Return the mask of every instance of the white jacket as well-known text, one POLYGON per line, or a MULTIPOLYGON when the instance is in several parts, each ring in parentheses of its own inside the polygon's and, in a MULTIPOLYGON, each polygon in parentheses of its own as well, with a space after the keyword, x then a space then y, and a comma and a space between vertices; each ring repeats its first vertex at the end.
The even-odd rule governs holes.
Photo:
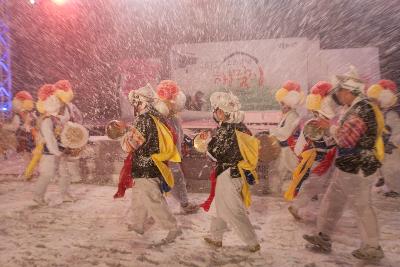
POLYGON ((56 156, 61 156, 62 154, 58 147, 58 143, 54 132, 54 127, 53 122, 50 117, 47 117, 41 122, 40 129, 41 134, 45 144, 50 153, 56 156))
POLYGON ((20 116, 18 115, 14 115, 11 122, 3 125, 2 128, 2 129, 14 132, 20 127, 21 121, 20 116))
POLYGON ((278 128, 271 129, 271 134, 275 136, 279 141, 285 141, 292 135, 294 131, 298 126, 300 121, 300 117, 296 110, 293 109, 291 110, 285 114, 283 116, 277 127, 278 128))
POLYGON ((68 121, 71 121, 79 124, 83 124, 83 116, 81 112, 76 105, 71 102, 65 105, 67 105, 67 106, 64 111, 64 114, 58 116, 60 117, 62 125, 68 121))

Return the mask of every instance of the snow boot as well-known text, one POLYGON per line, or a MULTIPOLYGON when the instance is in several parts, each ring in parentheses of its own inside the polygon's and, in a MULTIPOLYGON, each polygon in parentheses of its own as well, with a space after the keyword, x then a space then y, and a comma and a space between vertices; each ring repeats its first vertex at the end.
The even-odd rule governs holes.
POLYGON ((199 205, 193 204, 194 203, 189 203, 183 206, 181 206, 182 213, 187 214, 192 214, 196 213, 199 209, 199 205))
POLYGON ((162 240, 163 243, 170 243, 174 242, 176 238, 182 234, 182 230, 178 228, 177 229, 171 230, 168 232, 167 236, 163 239, 162 240))
POLYGON ((383 258, 384 257, 384 253, 381 247, 380 246, 376 247, 372 247, 372 246, 367 245, 353 251, 352 254, 355 258, 362 260, 379 260, 383 258))
POLYGON ((386 192, 383 194, 386 198, 387 197, 395 198, 400 197, 400 194, 398 192, 392 191, 388 191, 390 192, 386 192))
POLYGON ((47 203, 44 198, 45 197, 35 196, 33 199, 33 201, 37 203, 39 206, 43 206, 47 205, 47 203))
POLYGON ((62 198, 62 202, 75 202, 76 199, 69 193, 67 193, 63 195, 62 198))
POLYGON ((379 178, 375 185, 375 187, 383 187, 381 186, 385 185, 385 183, 384 178, 380 177, 382 178, 379 178))
POLYGON ((332 244, 331 240, 329 236, 320 232, 316 235, 303 235, 303 238, 310 243, 318 248, 324 252, 330 252, 332 248, 332 244))
POLYGON ((128 224, 128 231, 133 231, 139 235, 143 235, 144 234, 144 230, 143 228, 139 228, 132 224, 128 224))
POLYGON ((259 251, 261 248, 260 244, 257 244, 253 246, 249 246, 248 249, 249 251, 254 253, 255 252, 259 251))
POLYGON ((302 219, 300 215, 299 216, 298 211, 294 206, 290 206, 289 205, 288 210, 290 213, 294 218, 296 220, 300 221, 302 219))
POLYGON ((212 239, 208 237, 205 237, 204 239, 207 243, 219 248, 220 247, 222 247, 222 241, 217 241, 212 239))

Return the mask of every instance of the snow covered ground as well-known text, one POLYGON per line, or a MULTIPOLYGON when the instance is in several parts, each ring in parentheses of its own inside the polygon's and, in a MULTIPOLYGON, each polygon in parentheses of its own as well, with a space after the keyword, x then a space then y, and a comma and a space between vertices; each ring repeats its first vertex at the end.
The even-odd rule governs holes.
MULTIPOLYGON (((12 163, 0 161, 0 266, 187 266, 275 266, 279 267, 294 266, 321 267, 338 266, 400 266, 400 199, 388 199, 374 193, 374 203, 380 223, 382 244, 386 258, 379 263, 367 263, 354 259, 349 252, 358 247, 359 237, 356 223, 351 212, 347 210, 340 222, 335 233, 333 252, 327 255, 313 253, 304 248, 305 242, 302 238, 302 234, 312 232, 315 224, 295 222, 287 211, 287 205, 281 197, 267 196, 256 196, 249 213, 261 243, 261 251, 254 253, 247 252, 232 230, 226 234, 223 248, 215 249, 207 245, 203 240, 207 233, 210 221, 209 215, 203 211, 192 215, 181 215, 179 205, 169 196, 168 201, 183 230, 183 234, 174 243, 158 247, 150 246, 165 236, 166 232, 154 225, 141 237, 127 230, 128 223, 133 221, 133 214, 129 213, 130 197, 130 190, 124 199, 112 200, 116 187, 79 184, 73 184, 71 192, 79 199, 74 203, 61 203, 56 182, 50 186, 46 197, 51 205, 44 207, 39 207, 31 200, 35 182, 26 182, 11 173, 17 173, 22 166, 22 162, 14 159, 12 163)), ((198 203, 206 198, 206 194, 193 194, 189 196, 198 203)))

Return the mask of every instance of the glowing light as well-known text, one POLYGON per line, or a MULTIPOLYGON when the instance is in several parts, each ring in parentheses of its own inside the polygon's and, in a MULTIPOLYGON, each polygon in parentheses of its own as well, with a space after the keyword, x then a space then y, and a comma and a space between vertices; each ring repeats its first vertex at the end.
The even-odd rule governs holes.
POLYGON ((31 3, 29 4, 33 4, 31 5, 35 4, 35 2, 37 1, 33 0, 28 1, 31 3))
POLYGON ((58 5, 62 5, 66 3, 68 1, 66 0, 52 0, 52 2, 58 5))

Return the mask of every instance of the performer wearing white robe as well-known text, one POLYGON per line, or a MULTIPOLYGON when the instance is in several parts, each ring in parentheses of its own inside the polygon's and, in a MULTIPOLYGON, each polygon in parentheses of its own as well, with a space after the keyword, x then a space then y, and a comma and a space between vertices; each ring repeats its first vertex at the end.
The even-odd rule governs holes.
POLYGON ((278 90, 275 96, 276 100, 280 103, 283 115, 281 120, 276 128, 270 130, 270 134, 276 137, 279 141, 282 149, 279 156, 269 167, 268 175, 270 179, 269 185, 272 192, 277 193, 281 193, 284 180, 290 180, 293 171, 297 165, 298 159, 293 151, 296 140, 300 132, 299 125, 300 121, 300 117, 295 108, 302 102, 302 93, 300 89, 300 85, 292 81, 287 81, 282 88, 278 90))
POLYGON ((33 200, 40 205, 46 205, 45 194, 50 181, 54 179, 57 174, 59 174, 59 186, 62 199, 65 202, 70 202, 74 200, 69 191, 69 187, 71 176, 67 166, 65 163, 66 159, 63 155, 62 148, 60 140, 60 136, 63 125, 61 124, 61 120, 57 117, 62 105, 61 101, 55 94, 55 89, 53 85, 45 85, 39 89, 38 96, 39 100, 37 105, 43 108, 38 108, 41 113, 43 113, 43 117, 39 123, 40 135, 43 143, 45 144, 43 154, 41 157, 39 164, 39 177, 37 182, 33 200))
POLYGON ((379 105, 379 107, 384 111, 385 125, 384 139, 385 145, 385 157, 380 171, 384 178, 384 195, 390 197, 400 197, 400 178, 398 165, 400 161, 400 118, 399 113, 392 109, 391 108, 397 104, 397 86, 392 80, 381 80, 376 84, 372 85, 367 91, 367 94, 370 99, 379 105))

